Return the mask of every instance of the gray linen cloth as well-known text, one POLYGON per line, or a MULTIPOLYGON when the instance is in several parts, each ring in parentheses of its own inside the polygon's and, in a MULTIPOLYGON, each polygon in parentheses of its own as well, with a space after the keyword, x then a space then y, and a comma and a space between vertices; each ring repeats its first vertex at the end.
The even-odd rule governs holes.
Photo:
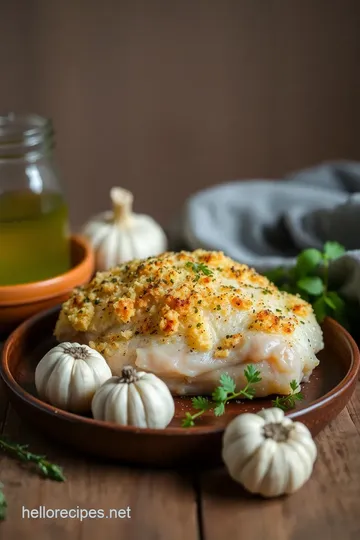
POLYGON ((178 221, 169 232, 172 246, 190 249, 202 248, 210 250, 221 250, 237 261, 247 264, 262 272, 278 266, 288 267, 293 265, 298 252, 309 247, 321 249, 327 240, 336 241, 345 246, 347 253, 330 265, 330 279, 335 280, 343 295, 360 303, 360 163, 343 161, 327 163, 292 174, 280 181, 266 180, 237 181, 212 187, 197 193, 188 199, 178 221))

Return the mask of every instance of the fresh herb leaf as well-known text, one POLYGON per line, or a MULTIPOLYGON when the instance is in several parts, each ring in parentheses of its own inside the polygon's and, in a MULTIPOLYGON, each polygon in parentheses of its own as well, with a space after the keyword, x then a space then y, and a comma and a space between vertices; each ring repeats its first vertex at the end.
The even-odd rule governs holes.
POLYGON ((280 408, 283 410, 284 410, 281 401, 282 398, 278 396, 277 396, 275 400, 272 400, 272 403, 273 407, 280 408))
POLYGON ((253 384, 261 381, 261 376, 260 371, 256 369, 254 365, 250 364, 245 368, 244 373, 244 374, 249 384, 253 384))
POLYGON ((326 242, 324 246, 324 257, 328 259, 329 260, 333 260, 338 258, 344 254, 345 252, 345 248, 340 244, 336 242, 326 242))
POLYGON ((57 465, 53 464, 46 459, 46 456, 34 454, 28 450, 28 445, 21 445, 10 441, 4 437, 0 437, 0 449, 22 461, 33 463, 40 473, 44 476, 56 481, 65 481, 65 477, 63 473, 62 468, 57 465))
POLYGON ((345 253, 345 248, 336 242, 328 242, 324 244, 324 251, 322 252, 312 248, 302 251, 299 255, 295 266, 285 271, 282 267, 273 269, 267 275, 271 275, 273 282, 277 285, 279 289, 294 294, 299 294, 306 301, 312 304, 318 322, 322 322, 328 314, 337 320, 344 326, 349 328, 349 319, 351 308, 351 303, 344 301, 338 292, 329 290, 329 262, 339 257, 345 253))
POLYGON ((182 421, 182 427, 192 427, 196 424, 195 423, 193 419, 193 417, 190 412, 186 412, 185 417, 182 421))
POLYGON ((306 276, 312 271, 319 265, 323 258, 322 254, 319 250, 312 248, 303 251, 298 255, 296 263, 296 274, 299 279, 306 276))
POLYGON ((337 292, 333 291, 329 291, 326 295, 327 303, 330 307, 334 306, 336 306, 332 308, 335 310, 339 310, 339 311, 344 309, 346 305, 345 306, 345 301, 341 298, 337 292))
POLYGON ((235 392, 236 386, 234 379, 227 374, 228 373, 223 373, 220 377, 220 383, 222 387, 225 391, 230 393, 235 392))
POLYGON ((203 410, 201 409, 207 410, 211 408, 211 404, 207 398, 203 396, 200 396, 192 398, 192 405, 194 409, 198 409, 203 410))
POLYGON ((201 278, 200 277, 200 272, 207 276, 212 276, 213 272, 203 263, 196 263, 189 261, 187 262, 186 262, 185 266, 192 269, 197 274, 197 279, 201 278))
POLYGON ((256 392, 256 389, 253 387, 248 387, 241 391, 241 394, 242 396, 247 398, 248 399, 253 399, 254 396, 256 392))
POLYGON ((336 310, 336 306, 334 302, 331 297, 328 296, 330 295, 325 295, 323 298, 325 303, 333 310, 336 310))
POLYGON ((213 404, 205 396, 200 396, 192 398, 192 405, 195 410, 198 410, 198 412, 194 414, 189 413, 191 412, 186 412, 185 416, 182 420, 182 427, 193 427, 195 424, 195 420, 213 407, 213 404))
POLYGON ((207 276, 212 276, 213 274, 213 273, 205 264, 201 263, 199 263, 198 266, 198 270, 199 270, 204 274, 207 276))
POLYGON ((304 397, 300 390, 297 390, 300 388, 296 380, 292 380, 290 383, 291 393, 285 396, 277 396, 275 400, 272 401, 272 405, 275 407, 280 408, 285 411, 294 408, 296 404, 296 402, 300 401, 304 399, 304 397))
MULTIPOLYGON (((56 481, 65 481, 65 477, 61 467, 48 461, 45 456, 32 453, 28 449, 28 445, 21 445, 17 443, 11 442, 4 436, 0 438, 0 449, 18 459, 21 461, 33 463, 38 471, 44 476, 56 481)), ((0 520, 4 520, 6 518, 7 508, 7 502, 3 490, 3 486, 0 482, 0 520)))
POLYGON ((314 302, 313 307, 314 312, 317 320, 320 324, 324 320, 327 314, 327 307, 326 303, 325 298, 324 296, 321 296, 314 302))
POLYGON ((225 410, 225 404, 224 402, 220 402, 214 409, 214 415, 217 416, 222 416, 224 414, 225 410))
POLYGON ((193 408, 199 411, 194 414, 187 412, 182 422, 182 427, 192 427, 195 423, 195 419, 202 415, 206 411, 212 409, 215 416, 221 416, 225 411, 225 407, 228 401, 239 398, 244 397, 248 399, 253 399, 256 391, 253 385, 261 380, 260 372, 252 365, 248 365, 244 371, 244 375, 247 381, 247 383, 243 389, 236 392, 236 385, 234 379, 226 373, 222 374, 220 378, 220 385, 213 390, 211 403, 207 398, 200 396, 192 399, 193 408))
POLYGON ((0 483, 0 520, 4 520, 6 518, 7 508, 7 503, 4 492, 3 491, 3 484, 0 483))
POLYGON ((324 290, 324 284, 321 278, 317 276, 308 276, 310 277, 305 277, 298 280, 296 284, 297 284, 298 288, 314 296, 319 296, 324 290))
POLYGON ((213 401, 217 402, 221 402, 226 401, 229 392, 224 388, 225 387, 220 386, 216 388, 212 394, 212 397, 213 401))
POLYGON ((350 303, 347 307, 344 300, 339 296, 337 292, 333 291, 330 291, 325 295, 323 297, 326 304, 326 314, 333 317, 343 326, 347 329, 349 329, 349 315, 351 310, 350 303))

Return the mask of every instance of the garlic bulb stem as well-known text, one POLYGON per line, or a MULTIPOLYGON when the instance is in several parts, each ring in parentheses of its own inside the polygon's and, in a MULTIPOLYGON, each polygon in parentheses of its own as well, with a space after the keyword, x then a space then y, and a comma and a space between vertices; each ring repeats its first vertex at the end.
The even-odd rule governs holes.
POLYGON ((110 191, 110 195, 112 202, 113 206, 114 222, 117 224, 130 224, 132 214, 133 196, 131 192, 122 188, 117 187, 113 187, 110 191))
POLYGON ((121 378, 119 379, 119 383, 125 383, 130 384, 135 382, 140 379, 139 378, 136 370, 131 366, 124 366, 121 373, 121 378))
POLYGON ((76 345, 69 347, 63 347, 64 353, 70 354, 68 355, 72 356, 75 360, 85 360, 89 358, 90 357, 89 352, 85 346, 77 345, 76 345))
POLYGON ((290 432, 293 428, 293 425, 288 426, 284 426, 280 421, 275 423, 269 423, 264 425, 263 432, 265 438, 270 438, 277 442, 284 442, 288 440, 290 432))

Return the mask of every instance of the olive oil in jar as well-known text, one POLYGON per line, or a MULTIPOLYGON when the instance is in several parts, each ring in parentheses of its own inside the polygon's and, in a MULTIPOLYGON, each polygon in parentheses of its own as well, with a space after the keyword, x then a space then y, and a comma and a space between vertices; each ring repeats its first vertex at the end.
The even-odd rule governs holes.
POLYGON ((0 195, 0 286, 10 285, 33 282, 51 278, 67 271, 70 267, 70 252, 67 207, 61 194, 56 192, 44 191, 40 193, 21 191, 10 191, 0 195))

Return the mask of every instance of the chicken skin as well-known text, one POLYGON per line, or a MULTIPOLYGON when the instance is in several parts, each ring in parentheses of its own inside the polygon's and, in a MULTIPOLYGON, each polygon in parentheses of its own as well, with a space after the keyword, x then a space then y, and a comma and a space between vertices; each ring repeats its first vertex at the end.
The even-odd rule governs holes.
POLYGON ((239 389, 247 384, 243 371, 251 363, 261 372, 262 380, 255 385, 256 397, 291 393, 290 382, 295 379, 299 383, 307 380, 318 363, 316 355, 323 347, 322 331, 315 318, 311 305, 297 296, 281 291, 266 278, 247 266, 234 261, 220 252, 197 250, 193 252, 168 252, 156 257, 132 261, 96 275, 89 284, 75 289, 69 300, 64 303, 55 328, 55 336, 60 341, 74 341, 89 345, 105 357, 114 375, 119 375, 124 365, 132 365, 140 370, 152 372, 164 381, 174 395, 211 394, 223 372, 234 378, 239 389))

